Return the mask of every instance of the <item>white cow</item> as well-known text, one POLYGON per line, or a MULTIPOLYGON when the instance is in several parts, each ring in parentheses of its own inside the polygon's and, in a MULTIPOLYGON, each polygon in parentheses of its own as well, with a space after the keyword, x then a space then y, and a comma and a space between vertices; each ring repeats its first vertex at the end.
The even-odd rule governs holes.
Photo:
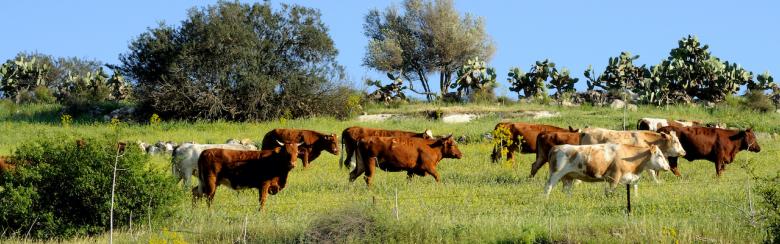
POLYGON ((641 118, 637 123, 637 130, 644 130, 657 131, 659 128, 667 126, 689 127, 696 126, 705 126, 699 121, 674 120, 652 118, 641 118))
POLYGON ((575 179, 588 182, 597 182, 604 181, 609 183, 608 192, 619 184, 633 184, 636 192, 638 181, 643 170, 669 170, 670 167, 666 158, 660 149, 654 145, 647 147, 608 143, 609 144, 581 145, 560 145, 553 147, 549 154, 550 162, 550 175, 544 190, 545 196, 549 194, 554 185, 561 179, 564 183, 564 190, 570 194, 575 179))
POLYGON ((216 148, 238 150, 257 150, 257 147, 253 145, 229 144, 202 144, 184 143, 177 148, 173 153, 172 162, 172 173, 180 179, 178 180, 184 180, 184 185, 186 189, 190 189, 192 175, 195 174, 198 167, 198 160, 202 152, 207 149, 216 148))

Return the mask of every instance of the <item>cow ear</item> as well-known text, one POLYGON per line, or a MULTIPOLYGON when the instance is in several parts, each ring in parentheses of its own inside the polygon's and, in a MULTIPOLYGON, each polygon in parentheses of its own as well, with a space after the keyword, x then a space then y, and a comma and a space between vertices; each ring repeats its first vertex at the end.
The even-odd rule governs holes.
POLYGON ((276 147, 275 149, 274 147, 274 152, 277 153, 279 153, 281 151, 281 147, 276 147))

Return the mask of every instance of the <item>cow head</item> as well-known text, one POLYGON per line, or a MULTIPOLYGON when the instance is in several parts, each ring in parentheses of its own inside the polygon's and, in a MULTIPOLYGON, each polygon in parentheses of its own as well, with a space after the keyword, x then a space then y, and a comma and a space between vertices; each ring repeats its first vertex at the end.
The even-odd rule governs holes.
POLYGON ((760 152, 761 149, 758 143, 755 135, 751 128, 749 128, 742 132, 743 134, 744 132, 744 136, 742 141, 741 150, 747 150, 753 152, 760 152))
POLYGON ((291 169, 295 167, 297 161, 298 155, 299 154, 298 147, 303 144, 303 142, 299 143, 293 142, 284 142, 277 140, 276 141, 279 145, 274 151, 277 153, 282 153, 282 155, 286 158, 284 159, 288 159, 288 167, 291 169))
POLYGON ((440 144, 442 147, 442 156, 445 158, 453 158, 460 159, 462 158, 462 154, 458 148, 456 144, 456 141, 453 139, 451 133, 450 135, 437 139, 437 142, 434 144, 440 144))
POLYGON ((679 139, 676 134, 676 132, 672 130, 672 131, 660 133, 664 142, 663 148, 667 156, 674 157, 681 157, 687 155, 679 139))
POLYGON ((332 154, 337 155, 339 152, 339 143, 338 138, 336 134, 331 134, 329 135, 325 135, 321 137, 320 138, 317 143, 320 144, 317 146, 323 148, 327 151, 332 154))
POLYGON ((660 148, 656 145, 652 145, 650 148, 650 152, 649 169, 656 170, 660 170, 669 171, 670 167, 669 163, 667 159, 660 148))

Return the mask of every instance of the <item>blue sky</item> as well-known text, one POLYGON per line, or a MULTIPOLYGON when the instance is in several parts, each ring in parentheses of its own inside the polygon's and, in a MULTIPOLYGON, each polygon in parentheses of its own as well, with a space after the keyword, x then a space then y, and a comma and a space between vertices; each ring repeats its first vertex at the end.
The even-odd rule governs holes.
MULTIPOLYGON (((507 90, 505 79, 509 67, 520 66, 526 71, 535 60, 550 58, 559 66, 568 67, 576 77, 582 78, 582 72, 591 63, 597 71, 603 70, 609 56, 617 56, 622 50, 641 55, 640 64, 655 64, 668 55, 670 49, 676 47, 678 39, 693 33, 710 46, 712 53, 722 59, 738 63, 757 74, 767 70, 774 73, 780 72, 780 24, 780 1, 674 1, 670 0, 642 1, 455 1, 456 8, 485 18, 488 31, 498 48, 490 64, 496 68, 501 84, 496 94, 516 95, 507 90)), ((215 1, 5 1, 0 4, 0 22, 5 23, 0 36, 0 61, 11 58, 20 51, 35 51, 56 56, 73 56, 98 60, 108 63, 118 63, 118 55, 125 52, 130 41, 149 27, 154 27, 159 20, 176 25, 186 17, 186 10, 194 6, 204 6, 215 1)), ((297 0, 288 2, 321 9, 323 22, 330 28, 330 33, 339 51, 339 62, 346 67, 350 78, 358 88, 363 87, 361 77, 384 79, 385 75, 373 71, 361 65, 367 41, 362 32, 363 17, 369 9, 377 8, 382 9, 393 4, 400 5, 402 1, 358 0, 332 1, 297 0)), ((583 80, 577 85, 578 89, 585 89, 583 80)))

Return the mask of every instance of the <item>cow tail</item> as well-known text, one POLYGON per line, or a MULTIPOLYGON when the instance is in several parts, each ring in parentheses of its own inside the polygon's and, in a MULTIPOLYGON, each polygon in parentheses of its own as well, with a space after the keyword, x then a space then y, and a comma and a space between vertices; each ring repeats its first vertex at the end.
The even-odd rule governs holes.
POLYGON ((205 159, 206 158, 201 156, 198 160, 198 166, 197 164, 198 170, 198 184, 197 188, 198 190, 198 194, 204 194, 204 185, 206 182, 205 176, 204 173, 205 170, 204 169, 200 169, 201 165, 201 161, 205 159))
POLYGON ((344 141, 344 137, 342 134, 341 143, 341 148, 339 162, 339 166, 340 170, 343 166, 347 166, 345 165, 344 164, 344 147, 345 149, 344 141))

